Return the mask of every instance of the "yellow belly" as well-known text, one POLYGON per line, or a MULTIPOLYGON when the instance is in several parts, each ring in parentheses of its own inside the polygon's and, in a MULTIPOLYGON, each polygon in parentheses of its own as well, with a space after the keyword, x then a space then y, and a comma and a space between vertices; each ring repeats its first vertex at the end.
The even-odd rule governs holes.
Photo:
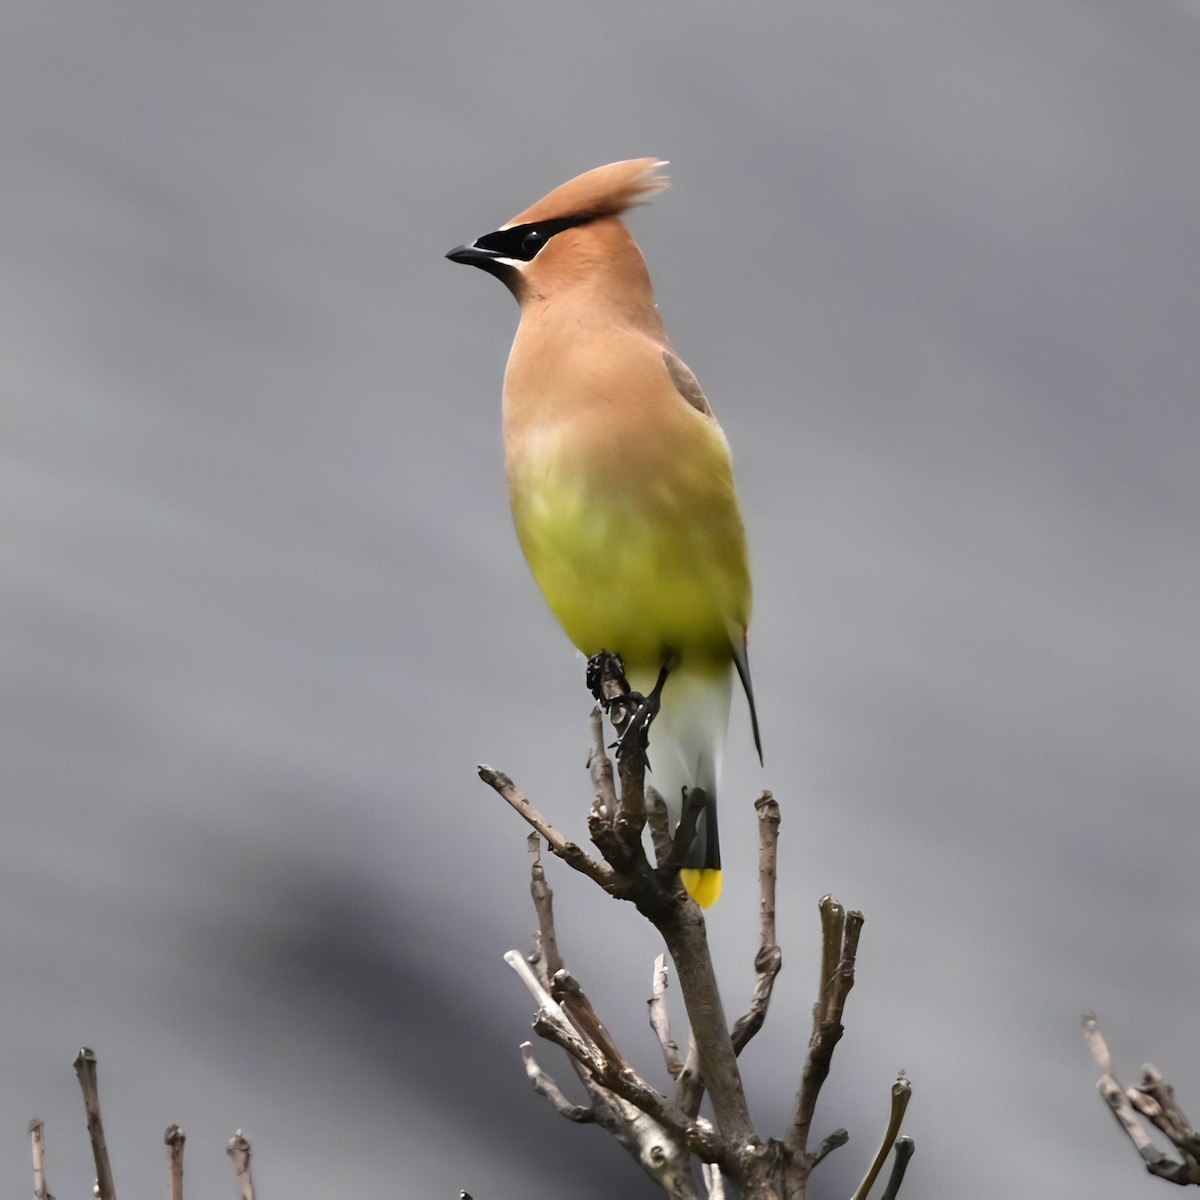
POLYGON ((660 664, 667 653, 729 662, 731 644, 745 628, 749 615, 749 586, 743 533, 731 487, 713 486, 701 471, 663 471, 663 477, 621 486, 551 456, 510 477, 514 519, 523 551, 546 600, 574 644, 588 656, 604 649, 620 652, 630 666, 660 664))

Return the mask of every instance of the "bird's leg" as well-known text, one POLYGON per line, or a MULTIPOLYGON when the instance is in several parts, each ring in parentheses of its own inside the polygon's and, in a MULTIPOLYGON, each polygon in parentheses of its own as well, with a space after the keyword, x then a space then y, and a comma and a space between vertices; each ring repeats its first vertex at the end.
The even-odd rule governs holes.
POLYGON ((630 754, 639 754, 646 769, 651 769, 647 754, 650 726, 661 707, 661 695, 670 670, 670 663, 665 663, 660 670, 656 683, 649 694, 644 696, 636 692, 630 692, 621 699, 626 713, 620 721, 614 716, 613 723, 618 734, 617 751, 618 760, 630 754))

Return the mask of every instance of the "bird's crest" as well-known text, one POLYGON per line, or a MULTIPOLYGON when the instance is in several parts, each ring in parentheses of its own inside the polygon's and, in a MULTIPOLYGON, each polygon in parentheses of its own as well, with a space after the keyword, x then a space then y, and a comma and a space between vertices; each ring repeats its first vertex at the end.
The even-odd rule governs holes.
POLYGON ((669 179, 660 170, 667 163, 651 157, 614 162, 588 171, 559 186, 511 220, 506 227, 562 218, 615 216, 669 186, 669 179))

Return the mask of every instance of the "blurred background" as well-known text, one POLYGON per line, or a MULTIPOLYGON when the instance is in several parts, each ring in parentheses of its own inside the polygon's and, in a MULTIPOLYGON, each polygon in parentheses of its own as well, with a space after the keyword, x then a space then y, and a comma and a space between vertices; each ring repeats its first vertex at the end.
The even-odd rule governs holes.
MULTIPOLYGON (((783 1129, 798 1076, 818 962, 817 900, 826 890, 867 913, 857 985, 815 1133, 847 1125, 852 1137, 813 1177, 813 1198, 848 1195, 878 1142, 896 1069, 912 1077, 913 1196, 1123 1199, 1156 1191, 1096 1096, 1078 1017, 1094 1008, 1128 1078, 1153 1059, 1200 1114, 1200 937, 1196 802, 1200 786, 1200 402, 1200 7, 1191 0, 749 4, 663 3, 438 5, 15 1, 0 15, 4 156, 2 539, 3 795, 0 806, 0 1191, 29 1191, 27 1120, 46 1118, 51 1191, 82 1195, 93 1177, 71 1060, 82 1043, 97 1049, 110 1145, 122 1194, 166 1194, 164 1126, 183 1124, 191 1189, 232 1195, 224 1140, 245 1129, 263 1196, 576 1197, 658 1194, 603 1133, 565 1124, 529 1091, 518 1054, 533 1008, 500 955, 530 942, 524 827, 473 773, 479 760, 504 768, 570 836, 585 836, 587 712, 582 666, 529 579, 509 524, 499 444, 499 389, 517 309, 499 284, 442 259, 580 170, 631 155, 670 158, 674 188, 632 216, 676 347, 700 378, 732 441, 756 571, 753 663, 767 762, 758 769, 744 711, 735 707, 723 803, 728 885, 710 928, 730 1011, 749 998, 756 930, 754 797, 770 786, 783 804, 780 928, 786 962, 767 1027, 744 1057, 755 1118, 767 1134, 783 1129)), ((630 1058, 662 1081, 644 1004, 657 945, 639 918, 552 863, 564 954, 630 1058)))

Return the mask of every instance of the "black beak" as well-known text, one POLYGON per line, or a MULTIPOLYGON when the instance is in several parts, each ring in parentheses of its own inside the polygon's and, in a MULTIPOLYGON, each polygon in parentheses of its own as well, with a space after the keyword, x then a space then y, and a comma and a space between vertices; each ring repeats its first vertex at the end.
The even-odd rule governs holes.
POLYGON ((473 244, 455 247, 446 254, 446 258, 454 262, 489 269, 494 260, 502 256, 497 251, 480 248, 473 244))

